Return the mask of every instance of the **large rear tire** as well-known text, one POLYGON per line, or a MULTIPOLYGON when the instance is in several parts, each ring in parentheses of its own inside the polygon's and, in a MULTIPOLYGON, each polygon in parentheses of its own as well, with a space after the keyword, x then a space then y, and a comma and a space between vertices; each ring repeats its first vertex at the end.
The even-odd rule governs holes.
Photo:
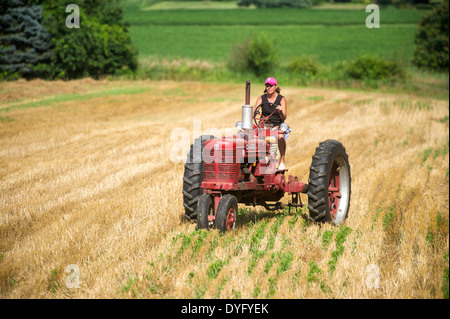
POLYGON ((193 144, 191 145, 190 150, 187 156, 183 178, 183 205, 185 209, 185 216, 189 219, 195 220, 197 217, 197 203, 200 197, 203 193, 203 189, 200 187, 203 179, 203 161, 202 152, 206 141, 214 138, 214 136, 204 135, 195 140, 193 144))
POLYGON ((327 140, 319 144, 312 159, 308 184, 308 204, 310 219, 315 222, 331 222, 336 225, 342 223, 347 217, 350 204, 351 186, 350 164, 349 166, 348 156, 344 147, 339 141, 333 140, 327 140))

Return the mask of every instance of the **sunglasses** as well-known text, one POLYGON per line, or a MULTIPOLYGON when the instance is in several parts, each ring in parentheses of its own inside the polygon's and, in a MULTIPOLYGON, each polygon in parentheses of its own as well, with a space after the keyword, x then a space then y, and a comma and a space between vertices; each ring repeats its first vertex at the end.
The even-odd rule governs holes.
POLYGON ((275 84, 271 84, 267 83, 266 85, 265 83, 265 87, 271 87, 275 86, 275 84))

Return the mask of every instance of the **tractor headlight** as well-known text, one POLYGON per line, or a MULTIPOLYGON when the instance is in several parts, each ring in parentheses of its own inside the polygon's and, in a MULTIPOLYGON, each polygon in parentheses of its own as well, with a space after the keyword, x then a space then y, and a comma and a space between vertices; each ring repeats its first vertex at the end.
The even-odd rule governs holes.
POLYGON ((236 122, 235 126, 238 131, 241 131, 242 129, 242 123, 243 122, 240 121, 236 122))
POLYGON ((286 123, 282 123, 280 126, 280 130, 284 132, 286 132, 288 129, 289 128, 287 124, 286 123))

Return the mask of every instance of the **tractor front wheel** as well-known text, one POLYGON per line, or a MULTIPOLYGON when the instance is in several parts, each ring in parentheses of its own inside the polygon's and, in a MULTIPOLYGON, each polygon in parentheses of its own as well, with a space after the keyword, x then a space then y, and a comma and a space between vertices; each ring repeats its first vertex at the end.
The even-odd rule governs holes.
POLYGON ((348 156, 344 147, 339 141, 333 140, 327 140, 319 144, 312 159, 308 184, 308 204, 310 219, 315 222, 331 222, 335 224, 339 224, 347 217, 350 204, 351 187, 350 164, 349 166, 348 156))
POLYGON ((209 229, 211 225, 208 217, 214 215, 214 204, 212 196, 208 194, 204 194, 199 197, 199 199, 197 205, 197 228, 200 229, 209 229))
POLYGON ((219 203, 217 210, 215 219, 215 223, 217 228, 221 232, 225 232, 234 229, 236 224, 238 212, 238 203, 236 197, 232 195, 228 194, 223 196, 219 203))

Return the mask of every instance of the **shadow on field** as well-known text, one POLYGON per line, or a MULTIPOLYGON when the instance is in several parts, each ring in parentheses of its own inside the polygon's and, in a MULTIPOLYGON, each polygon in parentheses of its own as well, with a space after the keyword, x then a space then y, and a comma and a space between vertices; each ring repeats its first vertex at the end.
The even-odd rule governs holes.
POLYGON ((240 228, 246 225, 250 222, 252 222, 255 224, 259 221, 264 220, 262 219, 267 219, 267 220, 275 218, 277 215, 281 215, 282 213, 281 212, 255 211, 252 210, 248 211, 240 210, 239 212, 238 219, 236 224, 236 228, 240 228))
MULTIPOLYGON (((296 219, 301 219, 308 224, 309 222, 308 214, 302 211, 296 212, 293 208, 290 213, 283 210, 271 212, 267 211, 261 211, 245 208, 239 208, 238 216, 235 227, 237 229, 243 228, 251 223, 255 224, 260 221, 265 220, 269 221, 277 218, 283 215, 286 216, 296 216, 296 219)), ((193 224, 197 225, 196 219, 190 219, 183 214, 179 216, 179 221, 181 225, 188 225, 193 224)))
POLYGON ((283 210, 271 212, 267 211, 258 211, 250 209, 240 209, 239 212, 238 219, 236 224, 236 228, 243 228, 251 222, 255 224, 260 221, 265 220, 270 221, 270 220, 278 218, 282 216, 293 216, 297 219, 303 218, 304 222, 309 222, 308 215, 300 210, 300 211, 296 212, 293 208, 290 213, 283 210))

